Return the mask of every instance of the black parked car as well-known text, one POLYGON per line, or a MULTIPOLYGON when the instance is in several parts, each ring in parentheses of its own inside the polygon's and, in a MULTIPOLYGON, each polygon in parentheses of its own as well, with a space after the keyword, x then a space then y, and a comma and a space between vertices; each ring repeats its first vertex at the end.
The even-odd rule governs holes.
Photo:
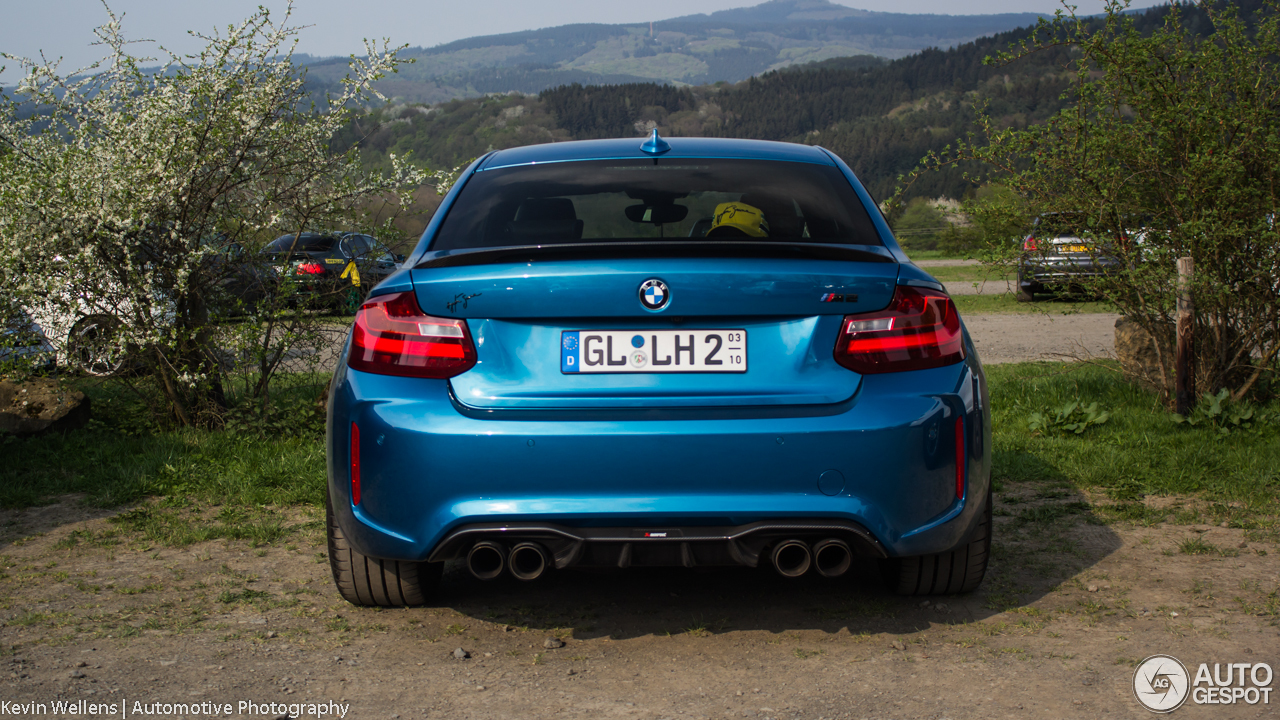
POLYGON ((300 292, 313 296, 319 303, 344 312, 354 312, 367 292, 395 270, 404 257, 394 255, 370 235, 346 232, 307 233, 282 235, 267 245, 262 252, 284 272, 290 273, 298 283, 300 292))

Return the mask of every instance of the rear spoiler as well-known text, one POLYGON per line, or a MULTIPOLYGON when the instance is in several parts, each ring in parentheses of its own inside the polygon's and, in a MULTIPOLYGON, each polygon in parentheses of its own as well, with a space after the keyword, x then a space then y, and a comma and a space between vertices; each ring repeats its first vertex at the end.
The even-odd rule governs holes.
POLYGON ((806 259, 885 263, 897 262, 888 249, 881 246, 810 243, 744 241, 687 241, 649 242, 568 243, 547 245, 515 246, 427 252, 414 267, 418 269, 548 261, 653 258, 755 258, 806 259))

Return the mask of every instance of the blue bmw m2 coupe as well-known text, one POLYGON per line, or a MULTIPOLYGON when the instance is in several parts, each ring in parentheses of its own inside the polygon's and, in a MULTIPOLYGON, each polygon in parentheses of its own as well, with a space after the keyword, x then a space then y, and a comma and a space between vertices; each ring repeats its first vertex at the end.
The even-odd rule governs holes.
POLYGON ((449 560, 462 560, 476 577, 533 580, 552 568, 655 566, 767 566, 785 576, 842 576, 859 556, 876 558, 892 591, 912 595, 966 592, 980 585, 987 565, 991 538, 990 436, 987 382, 971 341, 944 286, 908 261, 867 192, 842 160, 821 148, 775 142, 649 138, 558 143, 490 152, 469 167, 445 199, 404 267, 377 286, 359 309, 331 386, 327 438, 329 555, 337 588, 353 604, 395 606, 428 603, 449 560))

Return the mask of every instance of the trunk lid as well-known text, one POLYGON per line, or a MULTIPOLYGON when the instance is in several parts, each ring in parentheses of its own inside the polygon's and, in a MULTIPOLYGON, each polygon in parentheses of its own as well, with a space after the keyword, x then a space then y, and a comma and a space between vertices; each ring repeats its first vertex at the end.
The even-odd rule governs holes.
POLYGON ((470 407, 488 409, 625 408, 815 405, 842 402, 855 394, 861 376, 835 364, 832 354, 843 315, 880 309, 890 304, 896 283, 899 265, 872 253, 856 261, 809 257, 744 257, 610 258, 528 258, 524 261, 420 267, 411 272, 418 301, 423 312, 446 318, 466 318, 476 344, 478 364, 450 381, 456 400, 470 407), (618 347, 598 347, 623 357, 625 337, 641 342, 691 341, 700 330, 744 330, 746 337, 746 371, 729 372, 623 372, 609 373, 565 372, 562 361, 566 332, 579 337, 620 330, 618 347), (656 278, 664 283, 670 296, 660 310, 647 309, 640 299, 641 285, 656 278))

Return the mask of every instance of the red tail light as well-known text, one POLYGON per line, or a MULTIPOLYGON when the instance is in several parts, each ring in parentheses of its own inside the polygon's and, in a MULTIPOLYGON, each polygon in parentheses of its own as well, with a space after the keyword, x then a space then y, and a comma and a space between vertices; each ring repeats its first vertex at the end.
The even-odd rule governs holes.
POLYGON ((418 304, 414 293, 410 291, 372 298, 364 303, 356 314, 348 365, 354 369, 377 374, 425 378, 449 378, 465 372, 476 364, 476 351, 465 320, 439 318, 424 314, 418 304))
POLYGON ((350 449, 350 466, 351 500, 353 505, 359 505, 361 500, 360 455, 359 456, 360 435, 358 425, 352 421, 351 426, 350 449))
POLYGON ((302 275, 316 275, 324 273, 324 268, 322 265, 314 263, 301 263, 295 267, 295 274, 302 275))
POLYGON ((1033 236, 1028 236, 1024 241, 1023 246, 1025 251, 1033 252, 1038 250, 1038 244, 1037 239, 1033 236))
POLYGON ((877 312, 845 316, 834 354, 835 360, 842 366, 863 374, 870 374, 934 368, 959 362, 965 358, 959 317, 950 298, 940 291, 899 285, 889 307, 877 312))

